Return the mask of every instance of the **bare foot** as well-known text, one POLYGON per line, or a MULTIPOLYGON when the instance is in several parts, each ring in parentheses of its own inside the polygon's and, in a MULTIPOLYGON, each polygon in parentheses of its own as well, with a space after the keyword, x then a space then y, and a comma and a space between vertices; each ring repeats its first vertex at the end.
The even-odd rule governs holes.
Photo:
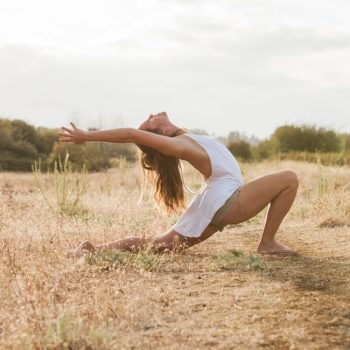
POLYGON ((79 257, 89 252, 94 252, 95 250, 95 248, 92 243, 88 241, 85 241, 81 243, 77 248, 69 250, 63 254, 67 257, 79 257))
POLYGON ((282 244, 278 243, 275 241, 272 241, 268 242, 260 242, 260 243, 257 249, 257 253, 262 254, 277 254, 292 255, 296 255, 297 253, 292 249, 282 244))

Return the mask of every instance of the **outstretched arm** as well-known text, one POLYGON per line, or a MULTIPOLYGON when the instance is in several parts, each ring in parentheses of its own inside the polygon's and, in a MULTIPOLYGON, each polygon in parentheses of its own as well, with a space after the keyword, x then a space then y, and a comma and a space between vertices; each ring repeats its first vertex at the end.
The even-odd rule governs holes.
POLYGON ((182 158, 184 151, 184 143, 179 140, 175 137, 162 136, 151 132, 130 128, 122 128, 99 131, 85 131, 76 127, 72 122, 71 124, 72 128, 62 127, 59 133, 59 142, 71 142, 77 144, 81 144, 85 142, 101 142, 124 143, 134 143, 144 145, 154 149, 166 155, 178 158, 182 158))
POLYGON ((72 123, 70 123, 73 128, 62 127, 59 133, 59 142, 70 142, 74 143, 79 144, 86 142, 105 142, 124 143, 133 142, 131 138, 131 128, 123 128, 113 129, 102 131, 86 131, 78 128, 72 123))

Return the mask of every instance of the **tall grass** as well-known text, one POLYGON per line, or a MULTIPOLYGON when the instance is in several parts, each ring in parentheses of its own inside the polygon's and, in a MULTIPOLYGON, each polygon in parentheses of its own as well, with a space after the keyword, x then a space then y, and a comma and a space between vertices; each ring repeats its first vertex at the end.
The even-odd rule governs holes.
POLYGON ((289 152, 287 153, 280 153, 272 155, 272 159, 281 161, 282 160, 291 160, 308 162, 312 163, 316 163, 320 162, 324 165, 350 166, 350 152, 345 152, 341 153, 331 152, 289 152))
POLYGON ((60 157, 54 164, 53 173, 48 169, 45 179, 41 169, 41 162, 35 162, 32 168, 36 186, 40 191, 46 204, 54 211, 71 216, 85 216, 87 212, 82 203, 82 196, 87 190, 87 171, 84 165, 82 172, 73 171, 72 166, 69 161, 69 154, 67 152, 63 163, 60 157), (54 188, 55 196, 55 202, 48 198, 52 198, 51 191, 54 188))
POLYGON ((327 191, 327 181, 325 176, 324 175, 324 169, 322 164, 320 155, 318 153, 317 155, 317 159, 318 175, 317 180, 318 178, 318 194, 321 198, 327 191))
POLYGON ((74 350, 85 349, 97 349, 106 350, 111 348, 112 344, 112 339, 110 335, 110 331, 106 329, 95 329, 90 326, 88 326, 81 320, 77 321, 70 313, 65 312, 58 316, 56 320, 50 321, 48 325, 44 328, 42 333, 34 333, 28 332, 21 334, 21 349, 59 349, 66 350, 70 349, 74 350))

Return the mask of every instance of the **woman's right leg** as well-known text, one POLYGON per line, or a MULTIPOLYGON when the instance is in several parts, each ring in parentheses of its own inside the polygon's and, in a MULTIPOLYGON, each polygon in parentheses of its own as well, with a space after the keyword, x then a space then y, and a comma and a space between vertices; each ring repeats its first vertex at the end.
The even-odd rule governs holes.
POLYGON ((91 242, 87 241, 83 242, 76 248, 68 251, 65 255, 68 257, 78 257, 87 252, 94 253, 98 251, 105 251, 112 250, 136 252, 142 249, 148 248, 157 254, 169 250, 177 250, 181 251, 199 243, 211 237, 214 233, 218 231, 217 227, 213 225, 209 225, 204 231, 200 237, 185 237, 173 230, 170 230, 163 234, 153 237, 146 238, 142 237, 130 237, 124 238, 111 242, 94 246, 91 242))
POLYGON ((298 179, 296 174, 290 170, 284 170, 260 177, 243 185, 236 203, 220 222, 223 224, 236 224, 246 221, 255 216, 269 204, 270 204, 266 217, 265 225, 257 251, 260 253, 283 253, 294 252, 289 248, 276 242, 274 238, 277 231, 283 219, 288 212, 295 199, 298 187, 298 179))
POLYGON ((89 241, 85 241, 80 244, 77 248, 69 250, 64 254, 68 257, 78 257, 82 255, 87 252, 96 253, 94 252, 101 251, 115 250, 122 251, 127 251, 134 252, 146 247, 150 242, 150 240, 142 237, 128 237, 122 239, 107 243, 106 244, 94 245, 89 241))

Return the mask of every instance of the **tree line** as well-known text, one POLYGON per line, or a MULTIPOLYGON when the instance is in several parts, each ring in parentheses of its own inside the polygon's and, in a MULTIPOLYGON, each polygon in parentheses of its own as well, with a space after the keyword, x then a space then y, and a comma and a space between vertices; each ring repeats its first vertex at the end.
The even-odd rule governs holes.
MULTIPOLYGON (((79 170, 84 166, 91 171, 97 171, 116 166, 121 158, 130 161, 137 161, 136 148, 130 144, 92 143, 88 143, 78 146, 73 144, 57 143, 57 129, 52 129, 40 127, 35 127, 21 120, 0 119, 0 171, 31 171, 34 162, 40 160, 42 169, 52 168, 59 159, 64 159, 68 152, 71 163, 79 170)), ((294 125, 283 125, 276 129, 268 140, 259 140, 254 137, 248 138, 236 131, 230 132, 227 137, 219 138, 238 159, 245 161, 260 161, 273 158, 313 161, 320 157, 328 164, 350 164, 350 134, 340 133, 320 127, 305 125, 298 126, 294 125)), ((206 133, 203 129, 197 132, 206 133)))
POLYGON ((311 125, 284 125, 275 129, 270 138, 257 143, 248 141, 241 138, 237 134, 234 141, 228 142, 227 146, 234 155, 242 160, 249 161, 260 161, 273 158, 312 161, 319 159, 323 160, 323 163, 343 165, 346 164, 350 165, 350 134, 346 133, 336 133, 335 131, 324 128, 311 125))
POLYGON ((88 143, 79 146, 72 144, 58 143, 57 138, 58 129, 52 129, 40 127, 37 128, 21 120, 0 119, 0 171, 31 171, 35 161, 40 161, 42 170, 54 167, 54 163, 65 158, 66 154, 69 153, 69 159, 76 169, 80 169, 84 166, 91 171, 97 171, 111 167, 122 158, 131 161, 135 161, 135 149, 132 145, 128 144, 88 143))

